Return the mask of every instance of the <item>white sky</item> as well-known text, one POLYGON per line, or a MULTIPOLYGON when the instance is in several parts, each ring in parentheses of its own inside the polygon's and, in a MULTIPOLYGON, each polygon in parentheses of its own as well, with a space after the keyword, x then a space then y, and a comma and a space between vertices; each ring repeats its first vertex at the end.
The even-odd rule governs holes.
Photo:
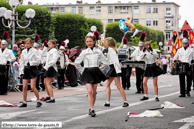
MULTIPOLYGON (((181 20, 179 22, 179 27, 181 28, 185 20, 187 20, 191 27, 192 28, 194 28, 194 14, 193 16, 194 10, 194 0, 156 0, 156 2, 160 2, 164 1, 169 2, 174 2, 181 6, 179 9, 179 13, 181 16, 181 20)), ((40 5, 42 5, 46 3, 54 3, 58 2, 60 4, 66 4, 70 3, 74 4, 78 1, 76 0, 24 0, 24 4, 27 4, 28 1, 31 1, 33 4, 38 3, 40 5)), ((101 0, 101 3, 118 3, 116 2, 121 1, 123 3, 128 3, 128 1, 132 1, 133 3, 138 1, 145 2, 150 2, 153 0, 101 0)), ((86 2, 90 3, 94 3, 98 1, 99 0, 81 0, 85 3, 86 2)))

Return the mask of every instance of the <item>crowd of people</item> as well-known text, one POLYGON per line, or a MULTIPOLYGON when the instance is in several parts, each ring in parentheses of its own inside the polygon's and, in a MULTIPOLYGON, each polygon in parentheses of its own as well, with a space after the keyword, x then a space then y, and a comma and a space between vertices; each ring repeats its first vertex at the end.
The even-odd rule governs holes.
MULTIPOLYGON (((78 47, 72 49, 68 49, 68 39, 62 42, 59 48, 57 46, 54 40, 45 41, 40 48, 39 42, 40 36, 36 34, 34 41, 30 38, 25 39, 24 44, 22 38, 14 45, 12 50, 7 49, 8 45, 7 40, 8 31, 3 34, 3 41, 0 40, 1 47, 0 50, 0 58, 2 59, 0 63, 0 79, 7 78, 0 90, 0 95, 7 95, 8 75, 7 73, 10 66, 13 67, 14 78, 18 85, 21 83, 23 87, 23 101, 20 107, 27 107, 27 92, 29 84, 37 99, 37 103, 36 108, 41 107, 42 103, 41 101, 48 103, 55 103, 52 81, 57 81, 57 86, 59 90, 64 88, 64 84, 68 81, 67 85, 74 86, 78 86, 78 84, 85 84, 88 92, 89 111, 89 115, 95 118, 96 114, 94 108, 96 97, 97 84, 101 83, 102 81, 106 81, 105 85, 106 89, 107 99, 104 105, 106 107, 110 107, 111 90, 110 86, 113 79, 123 99, 123 107, 127 107, 130 105, 127 101, 126 95, 124 90, 130 88, 130 77, 132 72, 136 77, 136 83, 137 93, 143 93, 144 95, 141 101, 148 100, 148 88, 147 83, 149 78, 152 77, 155 94, 155 101, 159 102, 158 91, 158 76, 167 73, 167 66, 170 62, 165 55, 162 60, 159 58, 157 53, 151 46, 151 42, 145 42, 146 33, 142 32, 138 45, 140 47, 134 51, 132 55, 129 55, 128 60, 134 59, 137 61, 141 61, 145 62, 145 68, 141 67, 137 67, 133 68, 128 65, 122 65, 121 67, 118 57, 118 53, 115 40, 111 37, 107 37, 104 42, 104 47, 108 49, 108 53, 103 54, 98 45, 97 36, 90 32, 85 38, 85 49, 82 50, 78 47), (41 90, 46 90, 47 96, 40 101, 39 92, 41 90)), ((177 53, 174 58, 187 63, 191 64, 194 58, 194 52, 188 46, 188 39, 183 39, 183 46, 177 53), (188 54, 184 56, 181 55, 179 51, 186 51, 188 54)), ((185 97, 185 84, 183 78, 185 75, 179 74, 180 79, 181 97, 185 97)), ((191 86, 192 75, 187 69, 186 74, 187 80, 187 87, 191 86)), ((187 90, 187 96, 190 96, 190 87, 187 90)), ((189 65, 188 69, 190 69, 189 65)))

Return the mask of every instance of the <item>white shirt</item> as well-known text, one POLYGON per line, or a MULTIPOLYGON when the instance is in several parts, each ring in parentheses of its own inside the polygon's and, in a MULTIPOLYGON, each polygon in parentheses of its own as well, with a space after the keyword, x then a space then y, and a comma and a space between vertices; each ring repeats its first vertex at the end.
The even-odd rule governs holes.
POLYGON ((6 48, 5 48, 3 52, 2 53, 2 49, 0 49, 0 65, 6 65, 7 63, 7 61, 12 62, 14 62, 16 59, 12 51, 13 50, 10 50, 6 48))
POLYGON ((185 51, 184 47, 183 47, 179 49, 178 50, 175 56, 174 55, 174 60, 177 60, 179 58, 180 61, 183 62, 191 64, 191 60, 194 59, 194 54, 193 49, 188 47, 185 51))
POLYGON ((151 64, 156 63, 156 58, 158 58, 158 55, 156 51, 155 50, 151 51, 147 51, 147 49, 144 53, 142 50, 140 56, 142 60, 143 58, 146 64, 151 64))
POLYGON ((87 48, 87 49, 82 51, 79 56, 75 61, 74 64, 81 74, 82 74, 85 68, 90 67, 98 67, 102 72, 108 65, 108 64, 105 57, 101 51, 102 50, 97 49, 94 47, 92 51, 91 48, 87 48), (83 67, 80 65, 83 60, 84 64, 84 67, 83 67), (99 63, 103 63, 102 64, 100 67, 99 68, 99 64, 99 63))
POLYGON ((136 59, 134 60, 140 61, 144 61, 144 59, 141 59, 140 54, 141 56, 141 52, 143 52, 143 48, 141 51, 140 48, 137 48, 132 54, 131 56, 134 58, 136 59))
POLYGON ((120 73, 121 73, 121 65, 119 63, 118 55, 114 49, 110 47, 108 49, 107 59, 108 57, 109 65, 113 64, 116 72, 117 74, 120 73))
POLYGON ((60 56, 59 60, 60 64, 60 68, 64 69, 64 68, 69 65, 69 61, 68 56, 64 53, 66 52, 63 52, 59 51, 59 58, 60 56), (65 57, 64 58, 64 56, 65 56, 65 57), (66 65, 67 66, 65 66, 65 65, 66 65))
POLYGON ((41 57, 42 61, 41 63, 44 64, 46 63, 47 55, 48 51, 48 47, 44 46, 43 50, 42 51, 41 57))
POLYGON ((47 57, 45 66, 43 67, 46 71, 47 70, 51 67, 52 67, 57 71, 58 71, 57 68, 57 67, 56 63, 59 57, 59 56, 58 52, 56 48, 54 48, 50 49, 47 53, 47 57))
POLYGON ((20 69, 19 73, 20 71, 20 75, 23 74, 24 74, 24 66, 27 66, 28 61, 30 64, 30 66, 38 66, 41 62, 41 55, 39 55, 37 54, 37 50, 33 48, 30 48, 28 52, 27 49, 24 49, 22 52, 20 60, 20 66, 19 71, 20 69))
POLYGON ((164 58, 161 60, 163 65, 167 65, 167 64, 169 61, 170 60, 164 58))

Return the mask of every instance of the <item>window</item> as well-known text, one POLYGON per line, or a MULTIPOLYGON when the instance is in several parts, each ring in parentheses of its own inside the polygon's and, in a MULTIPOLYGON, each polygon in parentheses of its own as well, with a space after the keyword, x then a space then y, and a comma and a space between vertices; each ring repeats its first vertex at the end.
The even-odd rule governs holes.
POLYGON ((139 24, 139 19, 133 19, 133 23, 135 23, 139 24))
POLYGON ((146 6, 146 13, 151 13, 151 6, 146 6))
POLYGON ((170 37, 171 37, 170 32, 166 32, 166 41, 169 41, 170 37))
POLYGON ((76 7, 72 7, 72 13, 78 13, 76 11, 76 7))
POLYGON ((151 20, 146 20, 146 26, 151 26, 151 20))
POLYGON ((171 6, 166 6, 166 15, 171 15, 171 6))
POLYGON ((119 8, 121 9, 120 12, 122 14, 128 14, 128 7, 127 6, 123 6, 119 8))
POLYGON ((112 23, 113 21, 113 19, 108 19, 108 23, 112 23))
POLYGON ((97 6, 96 9, 96 14, 101 14, 101 6, 97 6))
POLYGON ((60 7, 60 11, 61 13, 65 12, 65 7, 60 7))
POLYGON ((78 9, 78 13, 81 14, 83 14, 83 7, 79 7, 78 9))
POLYGON ((170 20, 166 20, 166 29, 170 29, 171 25, 171 21, 170 20))
POLYGON ((95 7, 94 6, 90 6, 90 14, 94 14, 95 7))
POLYGON ((139 13, 139 6, 134 6, 133 11, 135 13, 139 13))
POLYGON ((50 11, 51 11, 55 12, 56 10, 56 8, 52 7, 51 6, 50 11))
POLYGON ((108 6, 108 14, 113 14, 113 6, 108 6))
POLYGON ((153 20, 153 26, 158 26, 158 20, 153 20))
POLYGON ((158 13, 158 6, 154 6, 153 9, 153 13, 158 13))

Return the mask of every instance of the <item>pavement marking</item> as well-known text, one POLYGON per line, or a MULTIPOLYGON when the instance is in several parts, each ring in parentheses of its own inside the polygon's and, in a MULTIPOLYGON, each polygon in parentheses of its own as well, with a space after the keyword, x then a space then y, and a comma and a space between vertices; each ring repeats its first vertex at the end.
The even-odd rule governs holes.
POLYGON ((193 126, 194 126, 194 116, 192 116, 190 117, 185 118, 178 120, 172 122, 182 122, 187 123, 185 124, 178 129, 188 129, 193 126))
MULTIPOLYGON (((97 115, 102 114, 113 111, 119 110, 125 108, 121 106, 117 106, 119 107, 116 107, 109 109, 101 111, 96 112, 97 115)), ((68 120, 63 121, 63 124, 74 121, 79 120, 84 118, 89 117, 87 113, 86 115, 83 115, 71 118, 68 120)), ((138 101, 140 102, 129 103, 129 107, 130 107, 142 104, 146 102, 146 101, 138 101)), ((179 94, 179 92, 175 92, 173 93, 161 96, 158 98, 163 98, 171 96, 178 94, 179 94)), ((156 99, 154 98, 148 100, 147 101, 152 101, 156 99)))
POLYGON ((0 114, 0 118, 5 119, 11 119, 12 118, 20 115, 23 114, 30 112, 37 111, 35 110, 31 110, 27 111, 21 111, 12 113, 8 113, 0 114))

